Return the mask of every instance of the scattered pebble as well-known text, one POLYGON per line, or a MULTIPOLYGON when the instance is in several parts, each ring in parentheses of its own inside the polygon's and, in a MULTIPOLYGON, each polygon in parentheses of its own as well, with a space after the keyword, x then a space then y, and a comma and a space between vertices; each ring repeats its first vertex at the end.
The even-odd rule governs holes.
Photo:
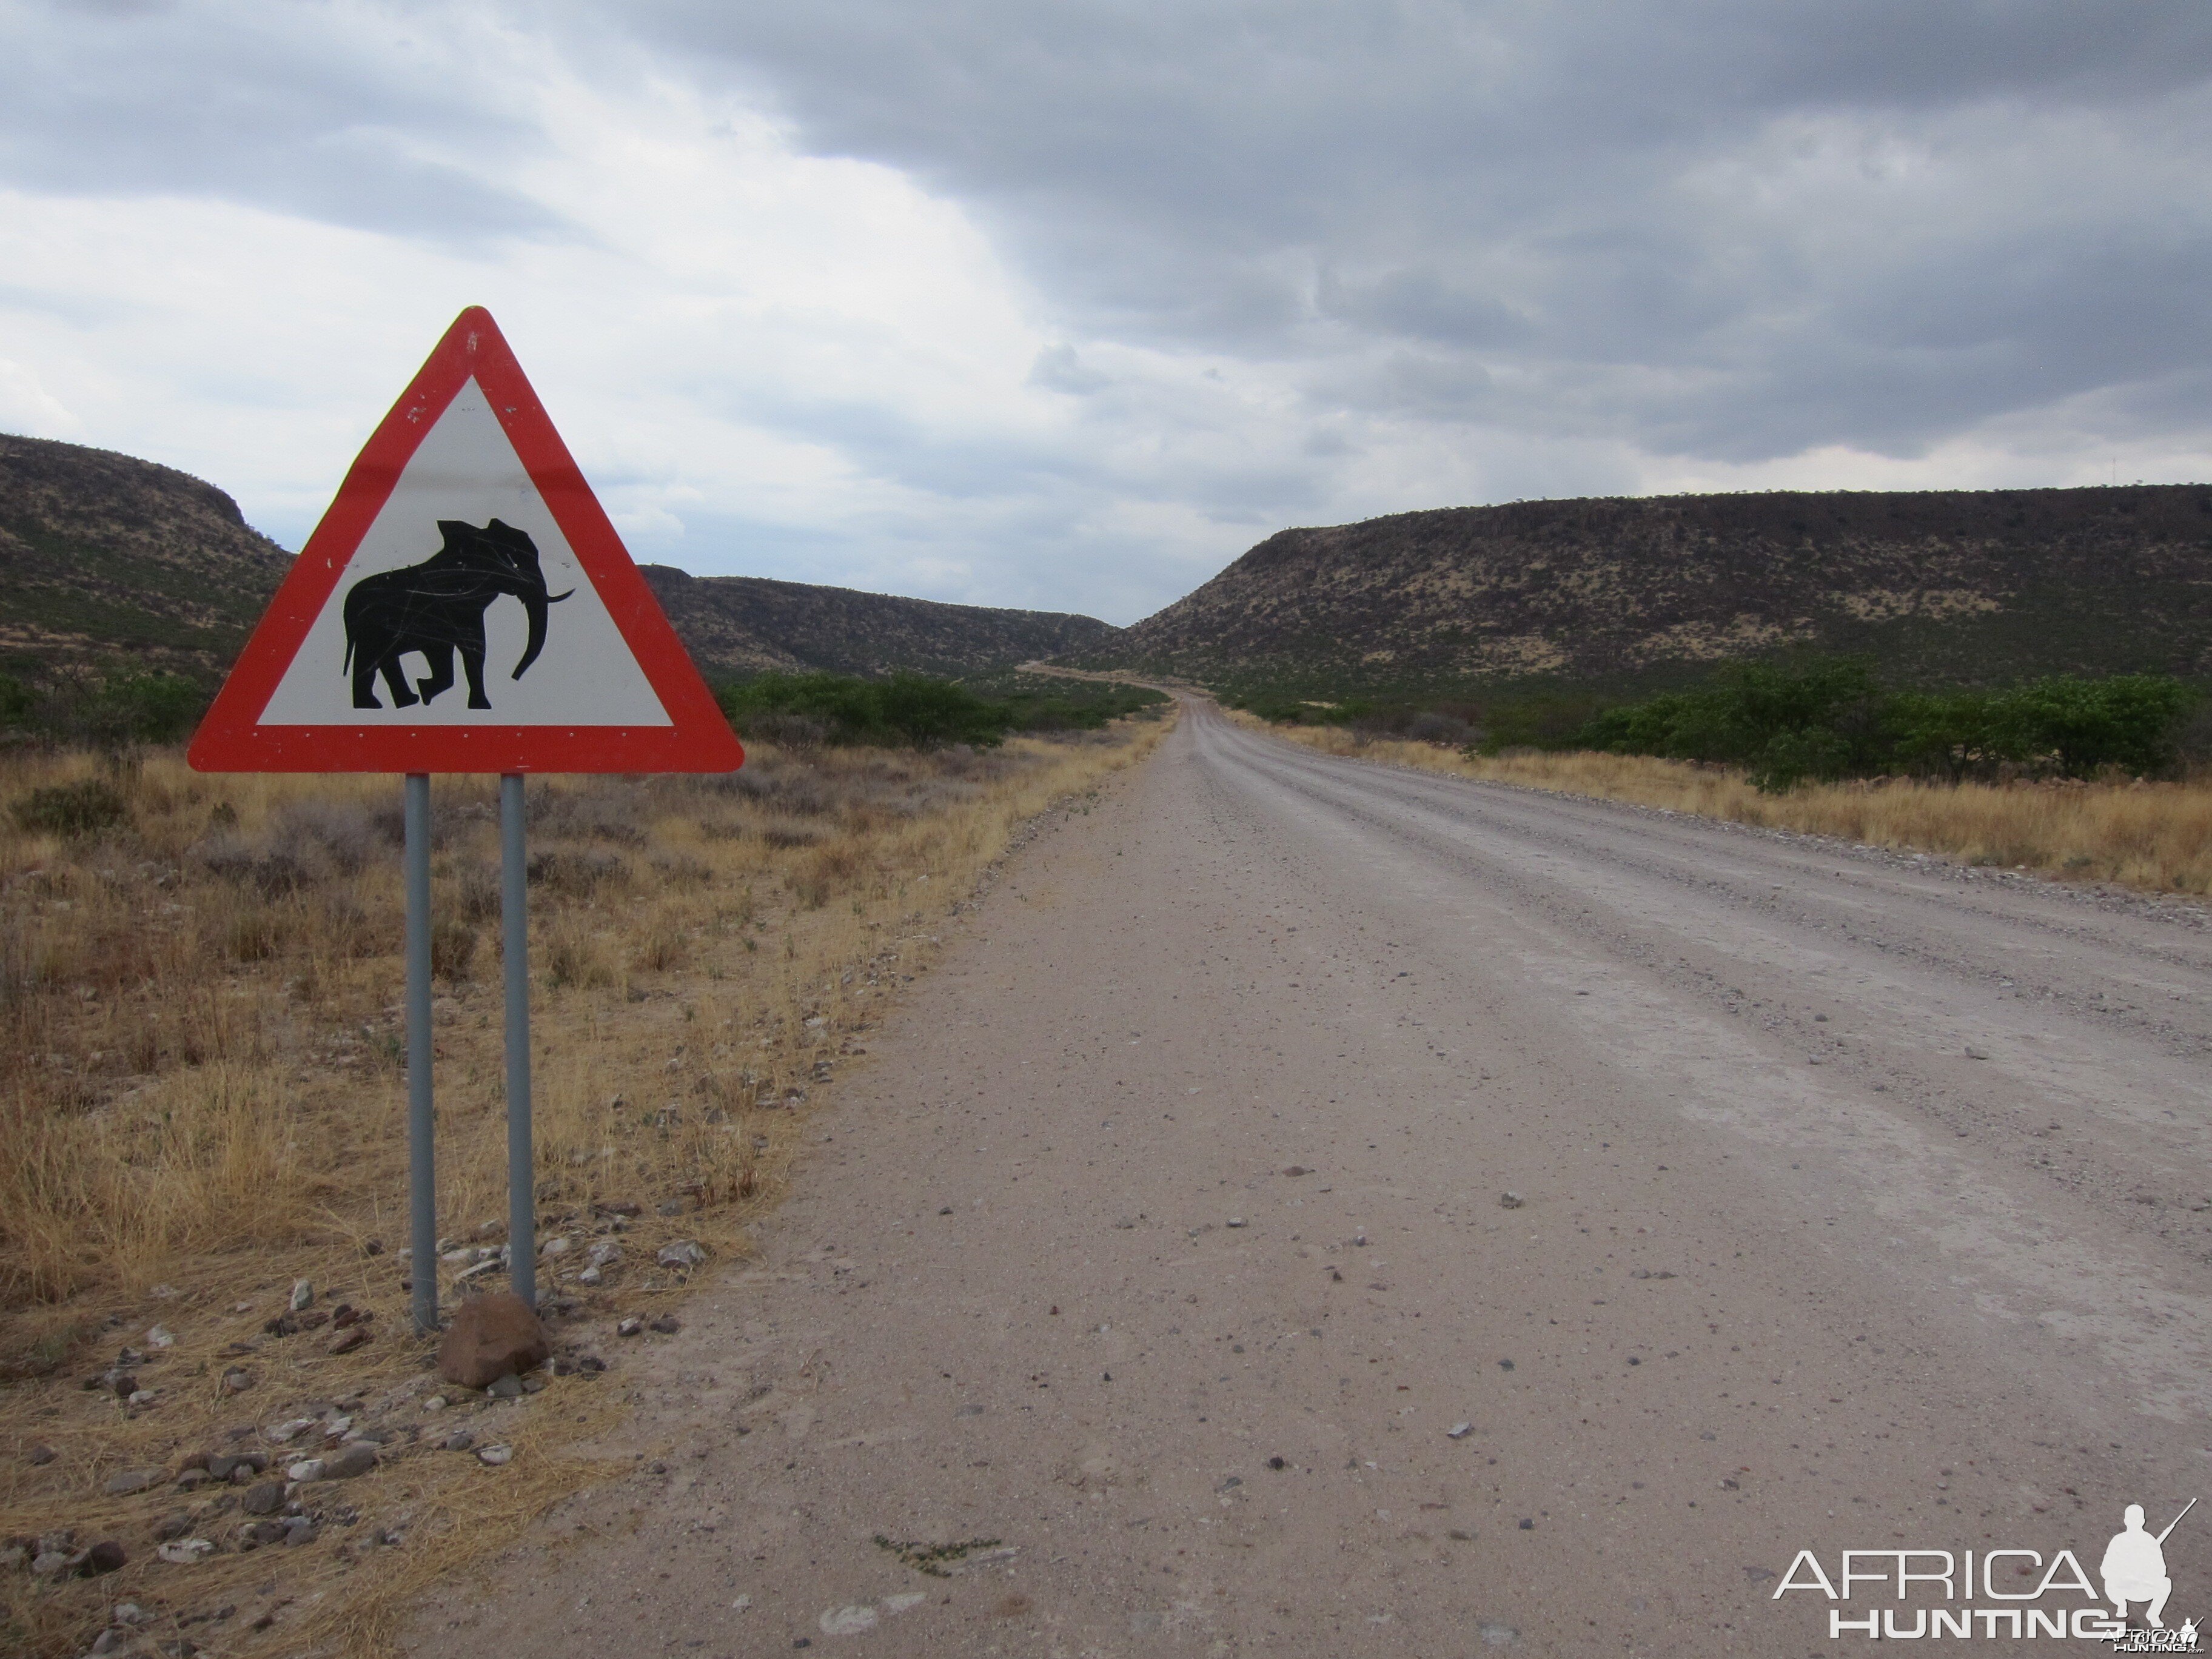
POLYGON ((464 1428, 456 1431, 447 1437, 442 1443, 443 1449, 451 1451, 467 1451, 474 1449, 475 1437, 472 1431, 464 1428))
POLYGON ((1516 1209, 1523 1206, 1525 1201, 1521 1194, 1510 1190, 1501 1193, 1498 1200, 1499 1206, 1509 1209, 1516 1209))
POLYGON ((358 1440, 347 1443, 333 1457, 325 1461, 325 1478, 331 1480, 350 1480, 370 1473, 377 1468, 380 1457, 379 1450, 374 1443, 366 1441, 358 1440))
POLYGON ((1285 1176, 1293 1177, 1304 1176, 1313 1172, 1304 1166, 1294 1164, 1284 1169, 1283 1173, 1285 1176))
POLYGON ((104 1491, 108 1496, 123 1496, 143 1492, 161 1482, 165 1477, 165 1471, 156 1468, 142 1468, 121 1472, 112 1476, 105 1483, 104 1491))
POLYGON ((283 1505, 284 1498, 284 1483, 279 1480, 270 1480, 258 1482, 248 1489, 240 1504, 241 1510, 246 1514, 257 1516, 272 1515, 283 1505))
POLYGON ((174 1334, 164 1326, 157 1324, 148 1330, 146 1339, 155 1349, 166 1350, 173 1346, 177 1340, 174 1334))
POLYGON ((159 1544, 156 1553, 162 1561, 177 1565, 192 1565, 215 1553, 217 1547, 212 1540, 199 1536, 173 1540, 159 1544))
POLYGON ((492 1467, 502 1466, 511 1462, 514 1453, 512 1447, 506 1444, 494 1444, 479 1449, 476 1454, 481 1462, 492 1467))
POLYGON ((507 1400, 519 1399, 524 1392, 521 1379, 512 1372, 492 1382, 485 1392, 492 1397, 507 1400))
POLYGON ((311 1279, 302 1279, 296 1281, 291 1291, 289 1304, 291 1310, 296 1313, 306 1310, 312 1304, 314 1296, 314 1288, 311 1279))
POLYGON ((1247 1220, 1242 1217, 1231 1217, 1227 1219, 1225 1224, 1228 1228, 1243 1228, 1248 1224, 1247 1220))
POLYGON ((50 1445, 42 1443, 33 1447, 26 1459, 33 1467, 40 1467, 54 1462, 58 1455, 58 1450, 50 1445))
POLYGON ((673 1315, 664 1315, 651 1321, 649 1328, 655 1333, 672 1335, 678 1333, 682 1328, 680 1321, 673 1315))
POLYGON ((706 1260, 707 1254, 704 1249, 695 1241, 681 1240, 663 1247, 658 1254, 657 1261, 662 1267, 682 1269, 696 1267, 706 1260))
POLYGON ((226 1393, 237 1394, 249 1390, 254 1386, 257 1379, 252 1372, 243 1368, 234 1367, 225 1371, 222 1380, 222 1386, 226 1393))
POLYGON ((642 1320, 636 1317, 625 1317, 619 1321, 617 1327, 617 1335, 621 1338, 633 1337, 640 1334, 644 1328, 642 1320))
POLYGON ((874 1607, 865 1605, 850 1605, 826 1610, 820 1617, 817 1625, 824 1634, 834 1636, 857 1635, 874 1629, 879 1620, 874 1607))
POLYGON ((325 1465, 322 1458, 307 1458, 294 1462, 288 1467, 286 1473, 288 1480, 298 1483, 309 1483, 323 1479, 325 1465))
POLYGON ((1468 1422, 1461 1422, 1449 1428, 1447 1431, 1447 1437, 1456 1441, 1466 1437, 1472 1432, 1472 1424, 1468 1422))

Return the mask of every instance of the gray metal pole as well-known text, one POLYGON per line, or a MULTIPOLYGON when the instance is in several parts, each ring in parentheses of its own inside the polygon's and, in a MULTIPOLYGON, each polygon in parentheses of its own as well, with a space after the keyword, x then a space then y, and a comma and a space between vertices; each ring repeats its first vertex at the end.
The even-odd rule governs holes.
POLYGON ((524 777, 507 774, 501 779, 503 949, 506 1010, 506 1090, 508 1136, 510 1281, 513 1291, 532 1307, 536 1306, 534 1194, 529 1023, 524 777))
POLYGON ((406 993, 405 1006, 408 1051, 411 1304, 416 1332, 429 1334, 438 1330, 438 1268, 434 1141, 434 1126, 432 1073, 430 866, 430 790, 427 774, 410 774, 404 783, 404 856, 406 993))

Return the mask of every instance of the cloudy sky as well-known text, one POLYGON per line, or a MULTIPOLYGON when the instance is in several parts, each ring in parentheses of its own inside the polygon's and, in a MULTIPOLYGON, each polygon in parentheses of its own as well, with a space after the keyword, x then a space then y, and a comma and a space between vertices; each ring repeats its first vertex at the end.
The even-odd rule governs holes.
POLYGON ((296 548, 355 451, 459 308, 490 306, 640 559, 1132 621, 1188 590, 1273 529, 1443 504, 1698 489, 1990 486, 2195 479, 2212 475, 2212 9, 2201 1, 1684 0, 1497 4, 1443 0, 547 0, 528 6, 279 0, 0 0, 0 427, 159 459, 228 488, 255 525, 296 548))

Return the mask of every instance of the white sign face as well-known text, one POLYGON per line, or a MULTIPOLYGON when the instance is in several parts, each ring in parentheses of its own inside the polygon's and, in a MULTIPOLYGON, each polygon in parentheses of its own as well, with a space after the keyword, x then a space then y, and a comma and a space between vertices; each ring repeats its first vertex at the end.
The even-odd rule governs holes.
POLYGON ((258 719, 262 726, 671 726, 673 723, 530 477, 476 380, 470 379, 422 441, 343 571, 258 719))

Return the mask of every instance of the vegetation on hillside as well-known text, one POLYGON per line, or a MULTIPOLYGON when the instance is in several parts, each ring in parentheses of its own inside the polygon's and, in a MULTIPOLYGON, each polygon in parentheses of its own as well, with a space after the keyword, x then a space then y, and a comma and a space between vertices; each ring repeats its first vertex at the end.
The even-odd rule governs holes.
POLYGON ((124 455, 66 443, 0 434, 0 665, 30 681, 125 666, 210 679, 226 668, 291 562, 290 554, 245 525, 234 502, 220 489, 181 472, 124 455))
POLYGON ((1308 697, 1480 696, 1547 685, 1645 696, 1719 664, 1794 651, 1872 657, 1904 679, 1950 684, 2136 672, 2212 675, 2212 486, 2178 485, 2107 489, 1904 492, 1790 492, 1539 501, 1399 514, 1354 525, 1285 530, 1258 544, 1208 583, 1079 659, 1308 697))

